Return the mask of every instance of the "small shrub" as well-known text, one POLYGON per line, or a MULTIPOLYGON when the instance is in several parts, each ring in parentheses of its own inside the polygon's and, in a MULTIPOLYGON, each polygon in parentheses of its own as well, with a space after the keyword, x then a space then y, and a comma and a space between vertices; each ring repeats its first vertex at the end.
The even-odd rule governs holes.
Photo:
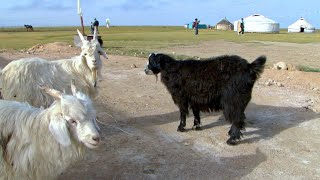
POLYGON ((303 65, 299 65, 298 67, 297 65, 297 69, 300 71, 309 72, 320 72, 320 68, 314 68, 303 65))

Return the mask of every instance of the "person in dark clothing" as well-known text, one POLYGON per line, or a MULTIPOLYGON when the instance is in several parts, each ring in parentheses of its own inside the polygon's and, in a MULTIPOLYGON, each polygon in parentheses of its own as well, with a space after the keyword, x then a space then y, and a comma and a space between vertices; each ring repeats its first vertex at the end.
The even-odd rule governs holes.
POLYGON ((93 22, 91 22, 90 31, 92 35, 94 33, 94 29, 93 22))
POLYGON ((98 27, 99 25, 99 21, 95 18, 93 23, 93 27, 97 29, 97 33, 99 33, 98 27))
POLYGON ((198 35, 198 31, 200 20, 198 20, 197 17, 193 23, 193 27, 195 30, 195 35, 198 35))
POLYGON ((243 18, 241 18, 240 27, 240 33, 243 34, 244 34, 244 22, 243 18))

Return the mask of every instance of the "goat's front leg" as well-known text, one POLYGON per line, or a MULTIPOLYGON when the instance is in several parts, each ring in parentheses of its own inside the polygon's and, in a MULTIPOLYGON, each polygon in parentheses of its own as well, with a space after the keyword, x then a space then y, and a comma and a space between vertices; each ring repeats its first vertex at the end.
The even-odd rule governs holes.
POLYGON ((180 123, 178 127, 177 131, 184 132, 185 131, 186 123, 186 115, 188 114, 180 110, 180 123))
POLYGON ((227 144, 232 145, 236 145, 237 140, 240 140, 242 135, 241 130, 244 129, 244 120, 245 116, 243 111, 241 110, 245 108, 236 107, 236 105, 233 106, 233 104, 229 104, 224 106, 224 110, 223 112, 226 119, 228 121, 232 123, 232 125, 228 133, 230 137, 227 141, 227 144))
POLYGON ((236 141, 241 139, 242 134, 239 127, 238 127, 234 124, 233 123, 228 133, 230 137, 227 141, 227 144, 232 145, 236 145, 236 141))
POLYGON ((201 130, 201 126, 200 115, 200 110, 193 108, 192 109, 194 117, 194 126, 191 128, 197 130, 201 130))
POLYGON ((233 116, 232 119, 232 125, 228 133, 230 137, 227 141, 227 144, 231 145, 235 145, 237 140, 240 140, 243 135, 242 134, 241 130, 243 130, 245 125, 244 118, 245 120, 245 116, 244 112, 240 112, 242 113, 235 113, 239 115, 237 116, 233 116))
POLYGON ((183 132, 185 131, 186 123, 186 117, 188 114, 188 102, 185 98, 181 97, 175 98, 177 97, 173 96, 173 99, 176 104, 178 104, 179 109, 180 113, 180 123, 178 127, 177 131, 183 132))

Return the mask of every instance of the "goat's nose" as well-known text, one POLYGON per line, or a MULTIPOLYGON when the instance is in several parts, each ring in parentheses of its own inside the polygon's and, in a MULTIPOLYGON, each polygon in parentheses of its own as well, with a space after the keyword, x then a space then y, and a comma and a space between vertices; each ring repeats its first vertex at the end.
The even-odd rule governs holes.
POLYGON ((98 144, 100 141, 100 136, 96 135, 97 136, 92 136, 92 140, 96 141, 98 144))

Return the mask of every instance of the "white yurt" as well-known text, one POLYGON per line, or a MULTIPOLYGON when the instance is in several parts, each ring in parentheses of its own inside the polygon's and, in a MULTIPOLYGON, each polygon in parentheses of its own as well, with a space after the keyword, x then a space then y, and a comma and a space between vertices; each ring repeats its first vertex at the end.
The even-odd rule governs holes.
MULTIPOLYGON (((255 14, 244 18, 244 31, 247 32, 251 32, 268 33, 279 33, 280 25, 275 21, 265 17, 265 16, 259 14, 255 14)), ((238 20, 234 22, 234 31, 237 31, 237 23, 242 20, 238 20)))
POLYGON ((315 31, 315 27, 308 22, 303 18, 301 18, 289 26, 288 27, 288 32, 297 32, 314 33, 315 31))

